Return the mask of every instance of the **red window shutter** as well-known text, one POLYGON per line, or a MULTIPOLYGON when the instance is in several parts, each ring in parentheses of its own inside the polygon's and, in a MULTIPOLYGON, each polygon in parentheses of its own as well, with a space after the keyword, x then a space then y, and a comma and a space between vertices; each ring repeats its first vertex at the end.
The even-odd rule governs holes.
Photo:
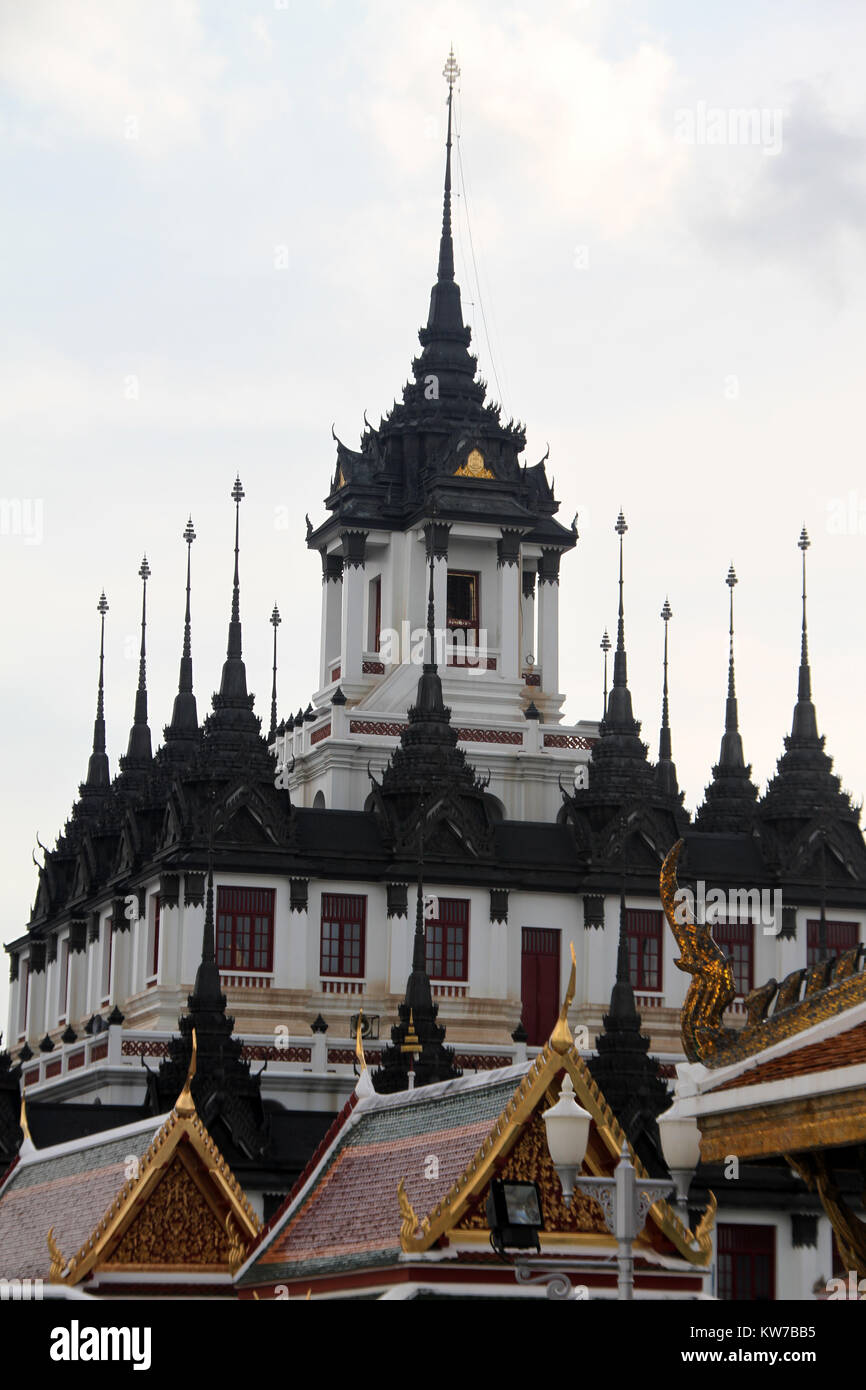
POLYGON ((325 975, 335 975, 358 978, 363 977, 365 970, 365 947, 366 895, 322 893, 320 952, 320 974, 325 975))
POLYGON ((718 1227, 718 1297, 724 1300, 770 1301, 775 1299, 775 1227, 768 1225, 756 1225, 720 1223, 718 1227))
MULTIPOLYGON (((829 957, 836 956, 856 946, 859 940, 859 923, 839 921, 826 921, 827 953, 829 957)), ((810 967, 819 961, 820 919, 807 920, 807 966, 810 967)))
POLYGON ((219 887, 217 891, 217 965, 225 971, 268 972, 273 969, 273 946, 275 890, 244 887, 219 887))
POLYGON ((660 910, 636 909, 626 909, 625 927, 629 951, 629 964, 631 984, 634 988, 655 991, 660 991, 662 987, 662 965, 663 915, 660 910))
POLYGON ((522 1020, 529 1044, 542 1046, 549 1036, 559 1011, 560 934, 558 930, 523 927, 522 932, 521 979, 522 1020))
POLYGON ((427 973, 433 980, 462 981, 468 980, 469 900, 439 897, 438 902, 438 916, 425 922, 426 956, 427 973))

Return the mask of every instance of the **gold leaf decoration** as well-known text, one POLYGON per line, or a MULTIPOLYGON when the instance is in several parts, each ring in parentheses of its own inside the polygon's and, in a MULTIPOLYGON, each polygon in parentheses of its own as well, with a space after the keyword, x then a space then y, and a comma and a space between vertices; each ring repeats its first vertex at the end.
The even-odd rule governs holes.
POLYGON ((477 448, 473 448, 468 455, 464 464, 457 468, 454 476, 488 479, 493 479, 496 475, 486 467, 484 456, 477 448))

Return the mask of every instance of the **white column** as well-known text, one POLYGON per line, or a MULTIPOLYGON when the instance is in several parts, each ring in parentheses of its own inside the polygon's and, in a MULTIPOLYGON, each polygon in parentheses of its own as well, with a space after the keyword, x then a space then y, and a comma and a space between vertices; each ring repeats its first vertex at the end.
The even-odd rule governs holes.
MULTIPOLYGON (((448 563, 446 558, 434 559, 434 631, 436 638, 435 649, 433 655, 435 660, 443 667, 447 664, 446 642, 447 626, 447 585, 448 563)), ((428 588, 425 584, 424 625, 426 627, 428 588)))
POLYGON ((500 599, 499 628, 499 640, 500 652, 498 666, 499 673, 508 679, 515 679, 520 675, 521 655, 518 644, 519 640, 520 607, 521 603, 519 551, 515 545, 512 549, 506 548, 504 536, 500 551, 500 562, 498 570, 500 599))
POLYGON ((320 689, 331 683, 331 669, 338 660, 341 643, 341 628, 343 564, 341 555, 322 552, 323 573, 320 648, 320 689))
POLYGON ((343 534, 344 559, 342 589, 341 630, 341 672, 340 681, 342 685, 357 683, 361 681, 366 591, 365 578, 365 564, 366 532, 348 531, 343 534))
POLYGON ((535 570, 526 569, 521 571, 521 623, 519 661, 519 668, 521 672, 526 664, 526 656, 531 655, 537 663, 538 658, 535 629, 535 590, 536 574, 535 570), (531 583, 531 591, 526 592, 531 583))
POLYGON ((559 692, 559 648, 558 607, 559 591, 558 570, 559 552, 547 552, 539 565, 538 606, 538 628, 539 660, 542 676, 542 688, 545 694, 553 695, 559 692), (556 557, 554 561, 548 560, 548 556, 556 557))

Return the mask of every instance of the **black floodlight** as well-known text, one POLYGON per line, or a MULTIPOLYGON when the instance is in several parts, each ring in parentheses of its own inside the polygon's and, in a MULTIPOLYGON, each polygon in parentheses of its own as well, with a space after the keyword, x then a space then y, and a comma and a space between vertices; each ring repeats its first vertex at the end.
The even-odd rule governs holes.
POLYGON ((540 1252, 538 1232, 544 1228, 540 1190, 536 1182, 510 1182, 495 1178, 491 1183, 486 1206, 486 1213, 490 1232, 491 1246, 501 1255, 507 1248, 518 1249, 532 1248, 540 1252))

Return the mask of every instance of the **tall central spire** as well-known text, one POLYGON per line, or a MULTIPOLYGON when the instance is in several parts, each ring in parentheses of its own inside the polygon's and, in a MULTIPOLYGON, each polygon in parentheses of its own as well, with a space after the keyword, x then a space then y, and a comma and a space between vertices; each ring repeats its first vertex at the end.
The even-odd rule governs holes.
POLYGON ((94 725, 92 751, 89 761, 85 786, 90 789, 107 788, 110 784, 109 764, 106 752, 104 706, 104 643, 105 617, 110 608, 103 590, 100 596, 97 607, 101 622, 97 707, 94 725))
POLYGON ((622 511, 620 511, 614 528, 619 537, 619 595, 616 649, 614 655, 613 683, 604 720, 606 727, 614 731, 634 732, 634 720, 631 697, 627 682, 627 661, 624 631, 624 584, 623 561, 623 537, 628 528, 622 511))
POLYGON ((758 791, 751 779, 751 766, 745 763, 742 740, 738 725, 738 709, 735 681, 734 652, 734 589, 739 581, 732 563, 724 580, 729 590, 729 657, 727 694, 725 712, 725 729, 722 737, 719 760, 712 770, 712 780, 706 789, 704 802, 696 813, 696 829, 712 832, 746 832, 753 825, 758 791))
POLYGON ((720 767, 728 769, 742 769, 745 765, 742 742, 738 727, 738 710, 735 683, 734 648, 734 588, 738 581, 733 564, 729 568, 726 583, 729 588, 729 661, 728 686, 726 704, 725 731, 722 739, 719 763, 720 767))
POLYGON ((679 796, 676 768, 672 758, 672 743, 669 719, 668 670, 668 625, 673 614, 667 597, 660 615, 664 623, 663 693, 662 706, 662 720, 659 738, 659 759, 656 770, 656 780, 659 791, 666 795, 679 796))
POLYGON ((191 751, 198 733, 198 720, 196 700, 193 691, 193 679, 191 649, 191 546, 196 537, 191 516, 183 533, 183 539, 187 545, 186 596, 183 646, 179 674, 178 690, 174 703, 171 723, 165 730, 166 746, 184 751, 191 751))
POLYGON ((122 761, 123 770, 142 770, 148 767, 152 760, 151 736, 148 721, 146 677, 146 588, 151 571, 145 554, 138 573, 142 581, 142 603, 140 651, 138 684, 135 698, 134 719, 130 732, 126 757, 122 761))
POLYGON ((275 602, 270 621, 274 629, 273 646, 273 670, 270 725, 268 742, 272 742, 276 736, 277 722, 277 629, 281 622, 279 611, 275 602))
POLYGON ((814 742, 818 741, 817 717, 811 694, 811 682, 807 640, 806 583, 806 552, 811 544, 805 527, 802 527, 798 545, 802 555, 802 612, 801 655, 798 685, 798 697, 793 719, 792 732, 792 739, 814 742))

